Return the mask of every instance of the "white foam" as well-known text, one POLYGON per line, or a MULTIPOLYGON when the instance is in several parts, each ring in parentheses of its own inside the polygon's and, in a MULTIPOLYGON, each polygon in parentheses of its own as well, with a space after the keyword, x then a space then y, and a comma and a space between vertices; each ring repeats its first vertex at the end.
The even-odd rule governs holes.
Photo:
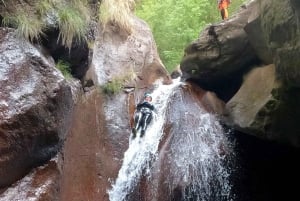
POLYGON ((123 163, 116 180, 112 187, 108 192, 110 201, 120 201, 125 200, 127 195, 133 188, 136 183, 142 175, 142 172, 145 168, 146 164, 150 161, 156 156, 159 143, 162 133, 165 115, 168 99, 172 93, 174 88, 180 84, 179 79, 174 81, 173 85, 163 85, 157 82, 157 89, 151 94, 153 99, 153 103, 156 109, 156 113, 153 119, 146 132, 145 136, 141 139, 138 134, 135 139, 130 141, 129 148, 125 153, 123 163))

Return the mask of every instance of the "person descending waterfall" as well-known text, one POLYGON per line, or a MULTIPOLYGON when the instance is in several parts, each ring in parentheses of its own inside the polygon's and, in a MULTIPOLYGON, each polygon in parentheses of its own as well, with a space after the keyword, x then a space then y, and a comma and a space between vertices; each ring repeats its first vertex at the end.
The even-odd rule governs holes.
POLYGON ((134 118, 134 126, 132 129, 133 138, 137 137, 136 136, 137 131, 141 128, 141 133, 140 137, 143 137, 148 126, 152 119, 152 113, 155 108, 151 102, 152 102, 152 98, 150 94, 149 93, 145 93, 144 95, 144 99, 142 103, 137 104, 135 113, 134 118))
POLYGON ((218 0, 218 7, 220 11, 222 19, 222 20, 226 20, 228 17, 228 10, 227 10, 229 5, 231 2, 231 0, 218 0))

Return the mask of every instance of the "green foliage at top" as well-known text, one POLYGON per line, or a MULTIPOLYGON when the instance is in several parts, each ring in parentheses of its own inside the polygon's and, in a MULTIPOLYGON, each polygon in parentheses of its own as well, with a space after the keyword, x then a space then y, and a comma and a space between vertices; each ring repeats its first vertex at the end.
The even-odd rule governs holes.
MULTIPOLYGON (((217 0, 143 0, 137 5, 136 14, 147 22, 150 26, 153 32, 160 56, 168 71, 172 71, 180 62, 183 55, 184 48, 193 41, 198 38, 199 33, 203 30, 204 27, 210 23, 214 23, 221 20, 221 16, 217 6, 217 0)), ((247 0, 232 0, 229 9, 229 17, 242 3, 247 0)))
POLYGON ((33 0, 29 2, 25 1, 13 0, 6 1, 0 0, 0 16, 3 17, 3 25, 16 28, 20 36, 22 36, 31 41, 38 41, 40 37, 47 29, 47 21, 56 21, 53 23, 57 23, 59 30, 59 40, 64 45, 70 49, 73 42, 81 42, 86 40, 86 37, 90 20, 93 19, 101 22, 104 27, 108 24, 111 23, 118 26, 121 30, 125 30, 128 34, 132 34, 132 12, 135 6, 135 0, 99 0, 95 1, 87 0, 33 0))
POLYGON ((42 22, 42 21, 37 18, 33 17, 27 12, 23 10, 19 9, 21 10, 18 10, 18 15, 10 15, 4 16, 2 23, 6 26, 9 26, 16 27, 18 36, 22 37, 22 36, 31 41, 35 40, 39 40, 40 37, 43 33, 44 28, 45 30, 45 26, 42 22))
POLYGON ((83 40, 86 40, 86 34, 88 26, 87 21, 88 23, 88 17, 82 13, 77 9, 73 9, 75 8, 70 5, 69 5, 59 8, 58 9, 58 23, 60 31, 59 37, 61 38, 62 42, 62 44, 68 46, 66 47, 71 47, 73 40, 75 39, 80 42, 83 40))
POLYGON ((39 16, 43 16, 47 14, 47 12, 53 8, 54 6, 51 0, 39 0, 41 1, 37 1, 34 6, 35 6, 37 13, 39 16))
POLYGON ((4 5, 4 9, 3 7, 0 14, 3 18, 2 22, 4 26, 8 26, 16 28, 19 35, 31 41, 38 41, 40 37, 47 29, 47 25, 46 21, 49 16, 55 16, 59 29, 59 35, 61 43, 70 49, 73 41, 80 42, 86 39, 86 34, 88 27, 90 19, 90 9, 87 0, 70 0, 66 1, 48 0, 35 0, 31 4, 19 3, 16 1, 10 1, 8 5, 4 5), (14 9, 10 8, 14 7, 14 9))
POLYGON ((101 3, 100 9, 100 13, 99 13, 101 21, 104 27, 104 29, 106 25, 111 22, 112 23, 120 28, 130 34, 132 33, 132 21, 131 23, 132 16, 132 12, 135 6, 135 0, 121 0, 123 1, 117 0, 102 0, 101 3))

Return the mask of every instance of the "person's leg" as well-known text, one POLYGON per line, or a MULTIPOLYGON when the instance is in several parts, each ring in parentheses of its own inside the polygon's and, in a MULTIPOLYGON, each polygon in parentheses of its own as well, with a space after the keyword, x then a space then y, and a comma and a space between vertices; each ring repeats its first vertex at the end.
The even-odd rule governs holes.
POLYGON ((134 122, 134 126, 132 130, 133 136, 134 138, 136 135, 136 133, 139 128, 141 125, 142 114, 141 112, 137 112, 135 113, 134 122))
POLYGON ((148 126, 152 119, 152 117, 151 113, 147 113, 145 115, 144 113, 143 123, 142 125, 141 136, 139 137, 143 137, 148 126))
POLYGON ((223 17, 224 20, 228 18, 228 9, 226 8, 224 8, 224 19, 223 17))
POLYGON ((220 11, 222 19, 223 21, 225 18, 225 9, 221 9, 220 11))

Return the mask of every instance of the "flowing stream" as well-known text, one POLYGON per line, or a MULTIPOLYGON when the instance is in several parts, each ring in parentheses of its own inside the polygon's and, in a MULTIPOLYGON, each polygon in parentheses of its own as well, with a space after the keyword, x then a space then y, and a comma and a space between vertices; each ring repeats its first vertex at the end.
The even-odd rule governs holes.
MULTIPOLYGON (((214 116, 204 111, 200 106, 196 106, 198 110, 193 110, 190 112, 186 112, 186 105, 182 105, 176 108, 179 115, 175 115, 180 119, 170 119, 175 122, 172 129, 181 134, 172 137, 173 145, 169 154, 172 158, 173 163, 168 167, 176 177, 168 178, 170 191, 175 188, 177 184, 183 184, 183 195, 182 200, 205 201, 226 201, 233 200, 230 194, 231 190, 229 179, 229 172, 224 166, 223 161, 224 157, 220 152, 228 151, 227 141, 224 138, 224 133, 220 125, 214 116), (191 122, 194 126, 190 128, 191 122)), ((143 175, 147 175, 151 178, 151 167, 153 163, 158 157, 157 149, 163 133, 163 127, 165 122, 167 107, 170 97, 174 98, 175 89, 181 84, 178 80, 171 85, 158 85, 157 89, 152 93, 153 103, 156 108, 156 113, 143 138, 140 138, 138 133, 136 138, 130 141, 128 150, 125 152, 123 162, 117 178, 108 192, 110 201, 123 201, 128 200, 130 194, 134 189, 143 175)))
POLYGON ((110 201, 121 201, 126 200, 127 195, 133 188, 141 176, 145 165, 149 163, 157 153, 156 153, 162 133, 162 129, 164 122, 164 120, 168 99, 172 93, 174 88, 181 84, 177 79, 172 85, 167 85, 157 84, 158 88, 151 94, 153 99, 153 103, 155 107, 155 112, 153 116, 153 119, 146 132, 145 136, 141 140, 138 133, 135 139, 130 141, 129 147, 127 151, 125 152, 122 166, 117 177, 116 181, 111 190, 108 191, 109 195, 110 201))
MULTIPOLYGON (((188 201, 231 201, 235 199, 232 193, 232 185, 230 181, 231 169, 234 161, 233 148, 217 118, 213 115, 208 113, 195 102, 191 102, 183 104, 184 100, 180 101, 175 101, 172 105, 174 114, 170 117, 169 121, 173 122, 171 131, 172 137, 170 141, 171 146, 168 152, 168 171, 172 173, 163 178, 168 181, 170 192, 171 195, 173 190, 180 187, 183 195, 181 200, 188 201)), ((178 93, 176 99, 184 99, 183 94, 178 93)))

